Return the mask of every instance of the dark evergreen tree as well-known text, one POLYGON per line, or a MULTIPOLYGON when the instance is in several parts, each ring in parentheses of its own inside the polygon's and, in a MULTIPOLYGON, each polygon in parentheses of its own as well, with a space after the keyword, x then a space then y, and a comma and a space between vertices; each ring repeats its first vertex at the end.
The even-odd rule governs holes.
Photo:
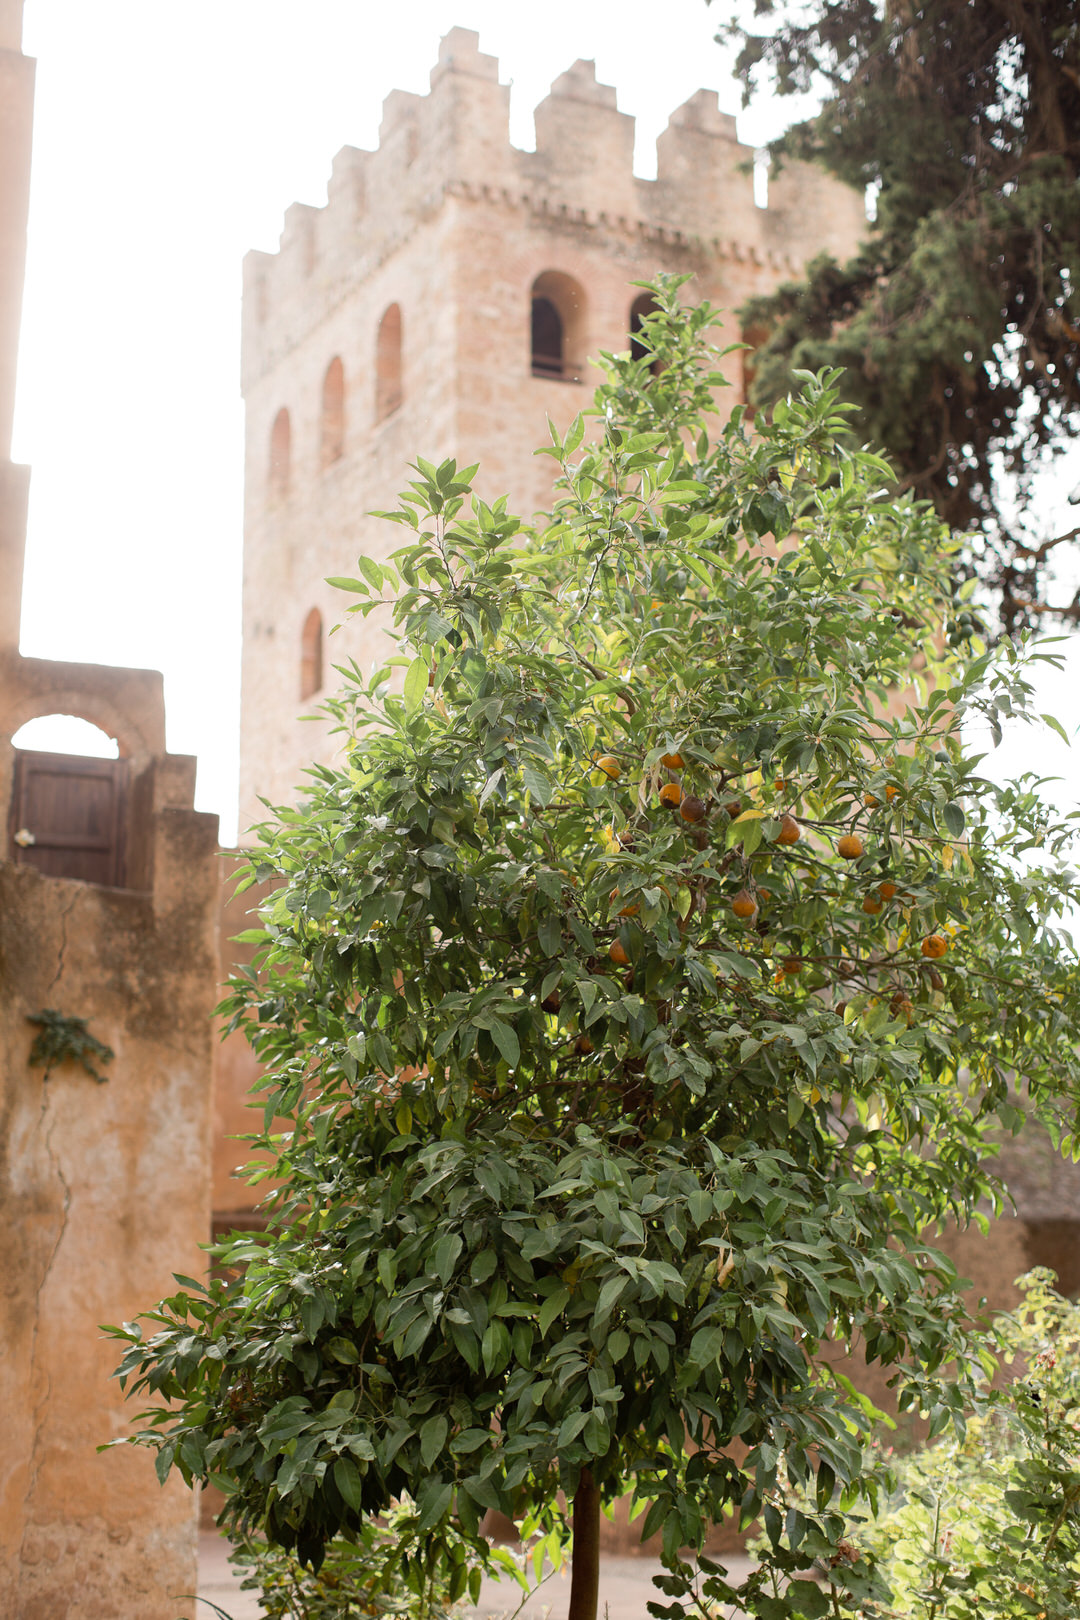
POLYGON ((843 266, 824 256, 809 266, 806 278, 746 307, 743 321, 770 334, 755 361, 754 399, 764 405, 785 395, 795 368, 845 367, 845 392, 860 406, 859 430, 887 450, 906 488, 930 499, 950 526, 975 533, 969 559, 997 596, 1005 630, 1040 621, 1050 611, 1080 623, 1080 592, 1070 603, 1045 601, 1047 562, 1056 546, 1077 541, 1080 529, 1061 535, 1041 530, 1024 497, 1037 464, 1080 430, 1080 0, 755 0, 752 22, 734 5, 717 38, 740 45, 737 69, 747 100, 766 81, 782 95, 824 88, 824 108, 774 144, 774 155, 816 159, 853 186, 878 188, 876 218, 861 252, 843 266))

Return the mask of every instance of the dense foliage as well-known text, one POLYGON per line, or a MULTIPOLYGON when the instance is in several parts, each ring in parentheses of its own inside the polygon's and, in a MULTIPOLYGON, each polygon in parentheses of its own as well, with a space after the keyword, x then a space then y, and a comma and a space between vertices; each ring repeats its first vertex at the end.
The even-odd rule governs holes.
MULTIPOLYGON (((415 1506, 406 1499, 378 1520, 367 1518, 350 1537, 340 1536, 330 1545, 318 1569, 306 1568, 292 1552, 250 1533, 233 1546, 229 1560, 241 1578, 241 1590, 257 1592, 264 1620, 370 1620, 373 1615, 385 1620, 401 1615, 420 1616, 422 1620, 449 1620, 456 1611, 448 1595, 455 1566, 436 1556, 429 1566, 417 1544, 415 1506)), ((516 1566, 508 1554, 495 1552, 496 1561, 516 1574, 516 1566)), ((465 1563, 464 1548, 459 1563, 465 1563)))
MULTIPOLYGON (((592 434, 581 418, 549 447, 561 477, 555 512, 537 533, 469 492, 473 472, 423 461, 399 511, 404 547, 340 583, 361 614, 392 598, 404 674, 355 672, 332 709, 343 730, 342 763, 316 769, 299 805, 266 824, 246 881, 277 885, 262 910, 257 967, 234 985, 227 1007, 265 1064, 266 1151, 279 1181, 269 1232, 219 1251, 232 1276, 182 1291, 130 1328, 122 1375, 158 1403, 142 1436, 167 1470, 223 1485, 226 1526, 259 1531, 315 1566, 339 1530, 351 1537, 404 1493, 415 1499, 417 1547, 456 1597, 490 1555, 479 1528, 488 1508, 511 1514, 553 1551, 564 1536, 559 1490, 574 1503, 574 1618, 588 1615, 599 1506, 633 1491, 672 1571, 665 1590, 685 1596, 691 1576, 681 1559, 725 1513, 763 1521, 797 1574, 839 1543, 846 1507, 875 1486, 863 1445, 874 1409, 818 1349, 836 1340, 893 1370, 899 1403, 946 1425, 981 1367, 950 1263, 927 1244, 927 1227, 994 1198, 983 1135, 1032 1111, 1071 1131, 1078 1067, 1077 959, 1054 919, 1075 894, 1066 841, 1030 784, 1000 790, 981 778, 968 740, 1026 706, 1023 649, 985 650, 953 603, 948 541, 929 509, 885 492, 890 470, 876 455, 845 448, 836 374, 809 377, 768 419, 718 421, 710 308, 678 309, 678 280, 665 280, 643 332, 644 358, 608 357, 592 434), (780 1474, 813 1486, 814 1509, 783 1521, 780 1474)), ((761 1617, 822 1613, 813 1580, 770 1594, 764 1570, 741 1595, 761 1617)), ((847 1591, 871 1590, 866 1561, 841 1565, 847 1591)))
POLYGON ((995 1320, 990 1341, 1008 1377, 984 1389, 964 1429, 888 1462, 889 1481, 873 1517, 852 1525, 849 1556, 859 1552, 876 1557, 889 1594, 880 1604, 851 1607, 839 1595, 834 1614, 880 1620, 1014 1620, 1073 1620, 1080 1610, 1080 1308, 1054 1292, 1051 1273, 1038 1270, 1021 1279, 1022 1305, 995 1320))
MULTIPOLYGON (((809 266, 806 277, 743 311, 748 325, 770 336, 757 357, 753 398, 761 404, 785 396, 795 367, 844 366, 846 394, 859 405, 859 432, 886 450, 906 487, 930 499, 952 528, 976 530, 975 563, 996 592, 1005 629, 1037 621, 1047 606, 1047 561, 1062 536, 1045 531, 1024 499, 1028 475, 1051 448, 1074 439, 1080 424, 1080 10, 1079 0, 755 0, 753 11, 730 0, 726 9, 744 20, 726 24, 719 36, 741 44, 738 68, 746 93, 768 81, 782 94, 816 88, 825 94, 821 115, 792 129, 776 151, 814 159, 857 188, 875 187, 877 214, 863 249, 846 265, 824 257, 809 266), (1006 469, 1020 477, 1021 499, 1002 475, 1006 469)), ((1055 603, 1073 621, 1080 620, 1080 591, 1071 604, 1055 603)))

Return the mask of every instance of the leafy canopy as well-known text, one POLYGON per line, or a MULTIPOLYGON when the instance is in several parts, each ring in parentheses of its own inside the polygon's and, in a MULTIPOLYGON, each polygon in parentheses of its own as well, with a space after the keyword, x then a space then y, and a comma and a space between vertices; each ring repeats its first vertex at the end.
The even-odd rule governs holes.
MULTIPOLYGON (((448 1569, 453 1598, 490 1554, 478 1528, 488 1508, 512 1514, 554 1552, 565 1534, 557 1493, 635 1494, 681 1594, 689 1577, 681 1559, 727 1511, 763 1521, 800 1569, 838 1542, 846 1506, 874 1484, 862 1447, 874 1409, 820 1351, 839 1342, 892 1369, 901 1406, 920 1405, 938 1427, 962 1409, 967 1372, 978 1368, 951 1263, 927 1244, 926 1227, 994 1198, 984 1134, 1031 1111, 1058 1123, 1076 1096, 1078 971, 1054 918, 1076 889, 1061 859, 1068 837, 1029 784, 1001 790, 982 778, 964 737, 1026 707, 1025 653, 1011 644, 992 656, 952 613, 950 543, 928 507, 886 492, 891 471, 877 455, 849 449, 836 373, 809 376, 769 417, 720 419, 709 306, 681 310, 675 278, 659 281, 640 360, 608 356, 593 418, 551 438, 560 481, 554 513, 536 530, 469 492, 474 471, 423 462, 396 513, 406 542, 387 565, 361 557, 359 578, 337 580, 361 615, 392 599, 402 654, 368 680, 354 666, 332 708, 344 734, 341 764, 314 769, 301 803, 266 823, 245 882, 266 881, 257 967, 235 982, 226 1005, 265 1065, 263 1150, 274 1156, 270 1231, 217 1250, 232 1279, 186 1286, 125 1338, 123 1376, 158 1402, 140 1438, 158 1449, 158 1465, 227 1489, 226 1525, 259 1531, 317 1565, 327 1540, 412 1497, 417 1570, 448 1569), (813 1490, 814 1510, 783 1522, 780 1472, 813 1490)), ((761 1616, 819 1612, 811 1581, 770 1597, 760 1575, 741 1600, 761 1616)))
MULTIPOLYGON (((820 115, 791 129, 774 151, 815 160, 858 189, 875 188, 877 213, 862 250, 845 265, 824 256, 809 267, 804 280, 748 305, 743 318, 766 340, 756 359, 754 397, 760 404, 785 396, 795 367, 844 366, 846 394, 859 405, 859 431, 888 452, 904 487, 930 499, 951 527, 975 530, 974 563, 996 595, 1005 630, 1037 621, 1046 610, 1047 565, 1055 545, 1077 539, 1040 530, 1036 507, 1028 500, 1032 472, 1080 429, 1080 10, 1076 0, 763 0, 755 0, 752 22, 743 22, 748 7, 730 2, 719 39, 737 42, 745 99, 767 80, 781 94, 820 89, 826 98, 820 115), (1005 471, 1019 479, 1019 501, 1005 471)), ((1080 595, 1052 610, 1080 622, 1080 595)))

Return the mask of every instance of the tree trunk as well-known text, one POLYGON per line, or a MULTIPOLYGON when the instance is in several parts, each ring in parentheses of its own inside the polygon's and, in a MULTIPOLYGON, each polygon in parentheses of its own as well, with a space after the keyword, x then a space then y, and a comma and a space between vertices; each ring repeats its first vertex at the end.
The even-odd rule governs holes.
POLYGON ((598 1605, 600 1496, 590 1471, 583 1470, 573 1501, 572 1520, 572 1573, 568 1620, 597 1620, 598 1605))

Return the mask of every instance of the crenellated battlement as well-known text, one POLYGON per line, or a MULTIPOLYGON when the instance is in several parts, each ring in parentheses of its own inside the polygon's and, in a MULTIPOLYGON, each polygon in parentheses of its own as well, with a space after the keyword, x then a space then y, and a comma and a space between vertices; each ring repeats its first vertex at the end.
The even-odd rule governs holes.
POLYGON ((755 206, 752 174, 753 150, 737 141, 734 118, 720 110, 716 91, 700 90, 673 113, 657 144, 657 179, 644 181, 633 174, 635 119, 619 110, 614 87, 597 82, 594 62, 578 61, 557 78, 535 111, 536 149, 529 153, 510 144, 509 86, 500 82, 498 59, 481 52, 476 32, 456 27, 443 38, 426 96, 395 89, 385 100, 377 150, 342 149, 334 160, 325 206, 294 205, 287 210, 278 253, 249 253, 245 262, 244 372, 246 385, 292 348, 452 197, 534 215, 567 234, 620 233, 633 240, 692 243, 712 257, 768 266, 787 275, 824 247, 845 252, 863 224, 862 199, 822 172, 791 164, 775 184, 766 210, 755 206))

